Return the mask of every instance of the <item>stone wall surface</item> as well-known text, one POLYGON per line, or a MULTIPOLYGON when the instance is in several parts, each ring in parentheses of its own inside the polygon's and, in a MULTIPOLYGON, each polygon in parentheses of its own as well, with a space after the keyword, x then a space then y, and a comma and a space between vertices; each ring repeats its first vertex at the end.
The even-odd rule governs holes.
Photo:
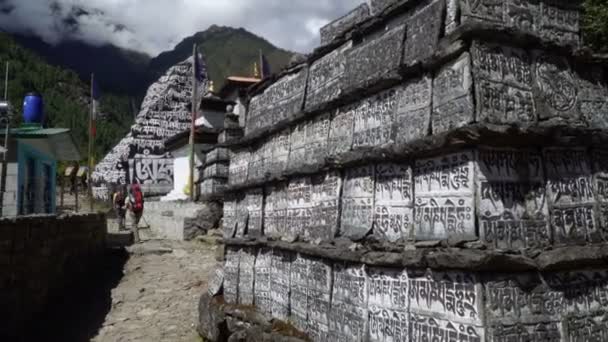
POLYGON ((605 300, 608 281, 608 200, 605 194, 608 93, 605 58, 580 51, 580 9, 577 2, 554 0, 523 1, 457 0, 373 0, 323 28, 323 45, 304 62, 253 87, 244 136, 222 146, 231 150, 224 209, 224 240, 227 246, 223 298, 228 305, 243 305, 306 334, 313 341, 544 341, 559 342, 608 340, 605 300), (292 111, 273 117, 277 107, 287 103, 292 111), (272 104, 270 95, 279 89, 286 91, 272 104), (370 15, 364 20, 360 11, 368 6, 370 15), (304 89, 295 80, 306 80, 304 89))
POLYGON ((0 220, 0 338, 17 334, 24 328, 26 324, 42 311, 50 298, 61 292, 66 283, 89 272, 97 263, 105 250, 106 219, 104 215, 98 214, 59 216, 34 216, 0 220))

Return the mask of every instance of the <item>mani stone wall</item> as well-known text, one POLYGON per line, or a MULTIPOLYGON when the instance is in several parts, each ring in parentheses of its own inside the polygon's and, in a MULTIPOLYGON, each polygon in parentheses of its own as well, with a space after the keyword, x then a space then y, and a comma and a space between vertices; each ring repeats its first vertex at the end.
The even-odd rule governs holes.
MULTIPOLYGON (((165 148, 165 143, 169 138, 190 129, 192 117, 191 103, 192 99, 193 57, 190 58, 172 67, 156 82, 150 86, 142 103, 140 111, 128 135, 124 138, 96 165, 92 178, 94 184, 93 191, 95 198, 109 200, 113 185, 141 183, 144 194, 152 196, 164 195, 173 190, 174 174, 173 162, 174 158, 165 148)), ((202 61, 197 80, 200 99, 208 88, 207 83, 206 67, 202 61)))
MULTIPOLYGON (((606 183, 608 179, 608 111, 607 60, 581 48, 579 7, 572 1, 546 0, 536 1, 452 0, 404 1, 372 0, 322 30, 323 44, 303 63, 295 65, 252 88, 243 138, 217 146, 230 149, 230 162, 224 200, 225 265, 210 295, 222 294, 224 302, 242 308, 255 307, 258 313, 289 323, 315 341, 608 341, 608 199, 606 183)), ((240 325, 228 324, 229 333, 236 334, 251 328, 251 321, 240 325)))
POLYGON ((62 292, 65 285, 77 277, 84 276, 93 270, 104 253, 106 232, 106 215, 96 214, 88 215, 58 216, 32 216, 7 219, 0 219, 0 339, 8 341, 16 339, 36 316, 44 310, 50 298, 62 292))

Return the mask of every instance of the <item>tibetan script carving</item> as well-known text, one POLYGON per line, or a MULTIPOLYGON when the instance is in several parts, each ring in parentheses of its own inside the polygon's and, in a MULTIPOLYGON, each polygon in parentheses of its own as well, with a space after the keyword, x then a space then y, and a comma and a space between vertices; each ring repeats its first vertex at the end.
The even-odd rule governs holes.
POLYGON ((359 239, 364 237, 372 228, 373 223, 374 195, 374 175, 375 167, 371 166, 359 167, 346 170, 342 199, 341 228, 341 235, 354 239, 359 239))
POLYGON ((355 105, 354 112, 353 149, 364 147, 377 147, 394 142, 393 131, 393 122, 397 105, 400 88, 394 88, 368 98, 355 105))
POLYGON ((548 246, 550 242, 549 215, 544 186, 544 166, 540 154, 530 151, 501 149, 481 148, 478 153, 477 192, 480 236, 483 241, 497 248, 510 250, 514 249, 537 248, 548 246))
POLYGON ((301 111, 304 99, 304 91, 306 87, 306 82, 308 70, 305 67, 297 72, 284 76, 265 90, 262 94, 256 96, 251 100, 247 117, 246 134, 250 134, 258 130, 263 129, 290 118, 301 111))
POLYGON ((288 203, 287 199, 286 184, 280 184, 275 186, 271 186, 266 189, 266 196, 264 208, 264 235, 271 237, 279 237, 284 235, 286 231, 286 223, 288 203))
POLYGON ((327 154, 327 150, 330 125, 330 114, 323 114, 310 121, 306 125, 305 146, 304 165, 323 165, 327 154))
POLYGON ((396 342, 405 342, 409 341, 408 324, 409 323, 408 314, 406 311, 399 311, 379 308, 374 306, 370 306, 369 311, 369 342, 383 342, 387 341, 396 342))
POLYGON ((291 258, 290 254, 274 250, 271 259, 271 306, 272 316, 285 321, 289 318, 290 308, 290 282, 291 258))
POLYGON ((507 47, 496 44, 489 44, 475 41, 472 48, 473 72, 475 79, 475 90, 477 101, 477 114, 479 120, 499 124, 507 124, 533 122, 536 118, 534 99, 532 92, 533 77, 530 56, 522 49, 507 47))
POLYGON ((479 326, 483 324, 483 294, 481 284, 473 273, 459 272, 439 272, 429 270, 424 274, 417 275, 417 272, 412 271, 408 274, 409 284, 410 312, 417 313, 431 316, 436 315, 454 322, 464 323, 479 326))
POLYGON ((308 176, 304 178, 296 179, 290 181, 288 186, 287 193, 288 205, 285 226, 286 230, 283 236, 290 237, 295 237, 302 236, 306 230, 310 227, 313 203, 312 200, 312 187, 311 180, 308 176))
POLYGON ((352 46, 352 42, 349 42, 340 48, 333 51, 312 64, 309 75, 307 95, 305 105, 307 110, 313 109, 337 99, 342 93, 343 86, 341 82, 345 70, 346 64, 345 54, 352 46))
POLYGON ((247 192, 245 201, 247 208, 248 216, 247 231, 247 235, 251 237, 258 237, 262 235, 263 202, 264 198, 263 191, 262 189, 254 189, 247 192))
POLYGON ((559 245, 583 242, 593 242, 601 240, 595 217, 595 199, 589 158, 585 149, 581 148, 555 148, 545 150, 544 155, 547 183, 547 194, 550 211, 554 242, 559 245))
POLYGON ((393 164, 380 164, 376 166, 376 176, 374 210, 374 222, 373 231, 375 235, 382 239, 394 242, 400 239, 407 239, 410 235, 413 224, 413 190, 412 171, 409 166, 393 164))
POLYGON ((229 185, 239 185, 245 183, 247 179, 248 175, 249 159, 250 161, 251 153, 246 150, 237 151, 231 152, 230 162, 229 169, 229 185))
POLYGON ((404 45, 404 64, 409 65, 413 65, 422 61, 429 57, 436 51, 443 25, 443 15, 445 8, 445 0, 434 0, 431 4, 424 7, 415 13, 406 21, 407 29, 407 36, 404 45))
POLYGON ((462 237, 475 238, 474 172, 474 152, 463 152, 425 160, 417 160, 414 173, 414 179, 416 192, 415 201, 415 211, 414 222, 417 228, 416 239, 421 240, 428 240, 445 239, 449 237, 462 237))
POLYGON ((244 305, 253 305, 254 301, 254 275, 255 257, 256 253, 255 250, 246 248, 240 251, 239 263, 238 288, 238 303, 244 305))
POLYGON ((481 327, 464 323, 458 323, 436 317, 421 315, 412 313, 409 315, 410 335, 409 342, 444 341, 473 342, 485 342, 485 329, 481 327))
POLYGON ((351 105, 338 109, 333 117, 331 122, 328 143, 328 155, 332 157, 337 157, 351 150, 353 144, 354 124, 354 118, 355 106, 351 105))
POLYGON ((320 29, 321 45, 325 45, 332 42, 334 39, 339 37, 356 25, 370 17, 370 9, 368 3, 363 3, 344 16, 328 24, 320 29))
POLYGON ((421 78, 407 81, 399 98, 397 111, 394 128, 394 135, 396 142, 401 144, 425 137, 430 134, 431 120, 432 80, 433 79, 426 75, 421 78))
POLYGON ((307 303, 308 283, 308 260, 302 256, 298 254, 291 263, 290 272, 290 320, 296 328, 302 331, 306 331, 308 317, 307 313, 308 301, 307 303))
POLYGON ((239 275, 239 264, 240 252, 237 248, 227 247, 225 258, 226 259, 224 267, 224 298, 226 302, 232 304, 236 304, 238 299, 239 275))
POLYGON ((371 37, 360 45, 354 47, 346 54, 346 71, 343 78, 344 86, 349 90, 354 89, 368 87, 382 80, 389 79, 398 79, 397 70, 401 62, 401 58, 405 33, 405 24, 386 32, 382 32, 380 37, 371 37))
POLYGON ((340 197, 340 193, 342 186, 342 179, 339 172, 331 172, 312 177, 312 182, 311 197, 312 205, 309 229, 305 229, 303 233, 305 239, 312 241, 319 239, 324 240, 330 240, 334 238, 338 231, 339 205, 340 197))
POLYGON ((540 119, 558 118, 572 121, 576 121, 580 120, 580 114, 577 109, 578 93, 579 92, 577 82, 568 62, 565 58, 555 55, 550 55, 536 50, 534 59, 535 79, 534 88, 537 111, 540 119))
POLYGON ((608 85, 606 82, 606 74, 602 65, 584 65, 577 69, 579 94, 578 109, 581 114, 584 121, 588 123, 592 128, 601 129, 608 129, 608 85))
POLYGON ((270 151, 271 149, 271 160, 267 161, 268 166, 267 171, 274 175, 280 175, 286 168, 288 163, 290 143, 290 130, 285 130, 271 137, 270 151))
POLYGON ((457 128, 467 125, 475 120, 472 90, 473 85, 471 73, 471 59, 469 53, 465 53, 457 60, 444 66, 435 77, 433 81, 433 99, 432 130, 434 134, 442 133, 457 128))
POLYGON ((266 314, 272 314, 271 283, 272 252, 268 249, 260 249, 255 260, 255 271, 254 294, 254 302, 257 309, 266 314))
POLYGON ((219 266, 214 269, 213 275, 208 285, 208 292, 211 297, 218 295, 221 291, 223 287, 224 279, 224 270, 222 266, 219 266))
POLYGON ((368 305, 383 309, 393 309, 403 311, 407 311, 409 307, 408 286, 408 277, 405 271, 395 269, 377 268, 369 268, 367 276, 369 292, 368 305))
POLYGON ((291 131, 290 138, 290 150, 288 160, 288 166, 287 166, 289 170, 296 170, 301 168, 305 165, 306 161, 306 132, 307 124, 306 122, 302 122, 293 127, 291 131))
POLYGON ((596 197, 600 227, 603 240, 608 240, 608 150, 594 150, 592 153, 593 174, 594 188, 596 197))
POLYGON ((223 213, 223 234, 224 238, 230 238, 234 237, 236 233, 237 217, 237 198, 233 195, 227 195, 224 200, 223 213))

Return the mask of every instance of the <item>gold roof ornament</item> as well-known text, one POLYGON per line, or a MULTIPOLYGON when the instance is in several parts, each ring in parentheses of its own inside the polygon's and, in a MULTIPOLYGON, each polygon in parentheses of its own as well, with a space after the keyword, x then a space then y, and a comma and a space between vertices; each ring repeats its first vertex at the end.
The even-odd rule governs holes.
POLYGON ((210 80, 209 83, 208 90, 209 92, 213 92, 215 91, 214 88, 214 81, 210 80))

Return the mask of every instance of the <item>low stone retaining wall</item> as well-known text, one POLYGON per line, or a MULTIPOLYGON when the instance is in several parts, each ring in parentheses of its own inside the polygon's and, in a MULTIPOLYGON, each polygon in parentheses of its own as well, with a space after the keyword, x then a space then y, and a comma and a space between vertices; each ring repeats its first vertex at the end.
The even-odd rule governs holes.
POLYGON ((33 216, 0 220, 0 340, 19 334, 27 323, 44 310, 50 298, 59 293, 63 287, 73 279, 82 275, 95 265, 105 249, 106 219, 104 214, 90 214, 88 215, 59 216, 33 216))
POLYGON ((222 215, 222 208, 214 203, 197 203, 181 201, 174 202, 146 202, 142 221, 140 225, 149 225, 153 236, 157 238, 182 241, 183 240, 191 240, 197 236, 205 234, 210 229, 217 227, 218 222, 222 215))

